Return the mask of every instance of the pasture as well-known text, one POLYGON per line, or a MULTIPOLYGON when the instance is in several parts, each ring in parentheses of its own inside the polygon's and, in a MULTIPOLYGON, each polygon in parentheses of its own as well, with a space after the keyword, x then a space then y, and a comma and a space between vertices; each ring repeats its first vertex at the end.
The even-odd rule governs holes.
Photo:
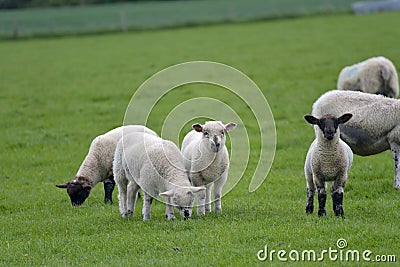
MULTIPOLYGON (((346 249, 372 252, 371 259, 378 255, 400 255, 398 222, 400 215, 400 192, 393 188, 394 167, 390 152, 368 157, 355 157, 345 190, 344 201, 345 219, 333 217, 331 198, 327 199, 327 216, 322 218, 305 215, 305 182, 303 167, 306 152, 314 137, 313 128, 303 120, 303 115, 311 112, 311 104, 325 91, 335 88, 337 76, 342 67, 372 56, 384 55, 400 67, 400 41, 399 12, 363 16, 343 15, 318 16, 268 22, 259 22, 93 36, 4 41, 0 42, 0 163, 0 266, 11 266, 262 266, 272 264, 268 258, 264 263, 257 259, 257 252, 267 246, 271 250, 296 251, 337 249, 336 241, 342 237, 348 244, 346 249), (158 202, 153 203, 152 220, 143 223, 140 215, 142 200, 138 201, 134 218, 123 219, 119 214, 115 188, 113 205, 104 205, 102 184, 97 185, 81 208, 73 208, 66 193, 54 185, 72 179, 88 150, 91 140, 96 136, 122 124, 125 110, 135 90, 151 75, 171 65, 193 60, 208 60, 227 64, 247 74, 258 86, 270 104, 277 130, 277 143, 274 161, 267 178, 259 189, 252 193, 248 193, 248 185, 258 159, 257 149, 259 145, 256 121, 237 97, 222 89, 204 85, 200 91, 190 86, 177 88, 160 100, 149 120, 148 126, 159 133, 168 112, 182 101, 199 96, 219 98, 237 109, 248 130, 252 149, 248 169, 238 185, 223 198, 223 214, 168 222, 164 216, 165 204, 158 202)), ((341 260, 331 261, 326 254, 322 264, 331 265, 341 260)), ((342 260, 342 264, 352 266, 355 262, 342 260)), ((273 265, 280 262, 274 253, 273 265)), ((300 261, 299 265, 309 265, 308 261, 300 261)), ((187 123, 183 131, 190 130, 187 123)))

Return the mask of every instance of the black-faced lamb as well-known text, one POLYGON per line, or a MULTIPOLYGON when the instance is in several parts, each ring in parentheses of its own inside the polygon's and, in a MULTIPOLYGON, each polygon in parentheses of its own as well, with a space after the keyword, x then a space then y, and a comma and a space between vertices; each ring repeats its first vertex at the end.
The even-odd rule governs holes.
POLYGON ((156 136, 158 135, 153 131, 144 126, 138 125, 129 125, 116 128, 96 137, 92 142, 90 146, 89 151, 73 180, 63 184, 55 185, 59 188, 65 188, 70 198, 72 205, 77 206, 81 205, 85 201, 96 184, 100 182, 104 183, 105 196, 104 201, 106 203, 112 203, 112 193, 115 186, 115 182, 113 178, 112 167, 116 145, 123 134, 134 132, 144 132, 156 136))
POLYGON ((380 56, 381 57, 374 57, 353 65, 345 67, 340 72, 337 84, 337 89, 342 90, 349 90, 375 94, 381 94, 388 97, 397 98, 399 93, 398 77, 395 66, 391 61, 384 57, 380 56))
POLYGON ((343 199, 344 189, 353 159, 353 154, 349 146, 339 138, 340 134, 339 125, 347 122, 352 116, 352 114, 347 113, 337 118, 334 116, 328 115, 318 118, 311 115, 305 115, 304 117, 307 122, 314 125, 316 138, 312 143, 309 149, 306 157, 304 169, 307 183, 307 198, 306 213, 311 214, 314 210, 314 200, 315 190, 317 190, 319 203, 318 216, 326 215, 325 207, 326 199, 326 182, 332 182, 331 189, 331 194, 333 202, 333 209, 336 216, 344 216, 343 203, 343 199))
POLYGON ((313 105, 312 116, 321 117, 327 114, 331 114, 335 117, 345 113, 353 113, 352 119, 344 125, 340 125, 341 139, 347 143, 351 148, 354 154, 365 156, 376 154, 391 149, 395 167, 394 184, 395 189, 400 189, 400 100, 388 98, 380 95, 367 94, 360 92, 332 90, 322 95, 313 105))
POLYGON ((182 218, 186 219, 191 217, 194 199, 194 193, 204 191, 205 187, 192 187, 184 167, 183 158, 181 153, 177 146, 171 141, 164 140, 156 136, 143 133, 133 133, 123 136, 117 145, 115 152, 113 171, 115 180, 118 186, 119 192, 119 206, 122 217, 133 215, 136 202, 136 194, 140 187, 144 193, 143 211, 142 209, 143 220, 149 220, 151 208, 152 199, 158 195, 166 198, 166 216, 169 221, 175 219, 173 207, 177 208, 182 218))
POLYGON ((203 191, 198 194, 198 200, 197 215, 203 215, 211 210, 211 189, 214 184, 214 211, 219 214, 222 210, 221 200, 222 192, 222 188, 226 181, 228 176, 229 162, 230 164, 228 151, 225 145, 227 132, 232 131, 237 125, 231 122, 225 125, 219 121, 210 121, 202 125, 198 123, 193 125, 193 130, 186 135, 183 140, 181 150, 185 160, 185 166, 191 181, 194 186, 206 186, 206 192, 203 191))

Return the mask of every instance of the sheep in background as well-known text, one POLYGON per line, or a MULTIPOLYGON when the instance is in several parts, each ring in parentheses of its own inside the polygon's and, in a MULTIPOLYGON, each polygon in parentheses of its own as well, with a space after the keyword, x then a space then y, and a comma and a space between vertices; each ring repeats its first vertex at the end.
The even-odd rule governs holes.
POLYGON ((314 196, 316 188, 318 192, 318 199, 319 205, 318 216, 326 215, 325 207, 326 199, 326 182, 332 181, 331 190, 331 194, 333 202, 333 209, 336 216, 344 216, 343 203, 344 186, 347 180, 348 173, 351 167, 353 159, 353 154, 349 146, 340 139, 340 131, 338 126, 348 121, 352 116, 352 114, 347 113, 337 118, 329 115, 318 118, 311 115, 305 115, 304 117, 308 123, 314 125, 316 138, 311 145, 307 154, 304 169, 307 182, 307 198, 306 213, 311 214, 314 210, 314 196))
POLYGON ((343 68, 340 73, 338 78, 337 89, 342 90, 360 91, 362 92, 374 94, 381 94, 388 97, 397 98, 399 93, 398 75, 395 67, 391 61, 384 57, 380 56, 381 57, 374 57, 353 65, 343 68))
POLYGON ((395 189, 400 189, 400 100, 388 98, 380 95, 368 94, 360 92, 332 90, 324 94, 313 104, 312 115, 317 117, 321 117, 327 114, 331 114, 335 117, 345 113, 353 113, 352 119, 344 125, 340 125, 341 139, 349 145, 355 155, 366 156, 376 154, 391 149, 395 167, 394 184, 395 189))
POLYGON ((228 151, 225 145, 226 139, 226 133, 234 129, 237 125, 231 122, 225 125, 219 121, 210 121, 202 125, 197 123, 192 126, 194 130, 190 132, 184 137, 181 150, 185 160, 185 166, 193 185, 198 186, 206 186, 206 192, 201 191, 198 195, 198 200, 197 215, 205 215, 205 212, 211 211, 211 188, 214 183, 214 208, 216 213, 223 211, 221 205, 222 188, 226 181, 228 176, 229 162, 230 164, 228 151))
POLYGON ((97 183, 102 182, 104 183, 105 196, 104 201, 106 203, 112 203, 112 195, 115 185, 112 172, 112 167, 116 145, 123 133, 126 134, 132 132, 144 132, 156 136, 158 135, 153 131, 144 126, 138 125, 129 125, 116 128, 102 135, 96 137, 92 142, 90 146, 89 151, 73 180, 63 184, 55 185, 59 188, 65 188, 70 198, 72 205, 77 206, 81 205, 89 195, 92 189, 97 183))
POLYGON ((115 180, 118 186, 119 192, 119 206, 122 217, 133 215, 136 202, 136 194, 140 187, 144 193, 144 200, 142 214, 144 220, 149 220, 152 200, 160 192, 159 196, 166 197, 166 216, 169 221, 175 219, 173 205, 177 208, 182 218, 186 219, 191 217, 194 198, 194 193, 204 191, 206 187, 192 187, 184 167, 182 154, 174 143, 146 133, 132 133, 123 136, 117 145, 115 152, 113 171, 115 180))

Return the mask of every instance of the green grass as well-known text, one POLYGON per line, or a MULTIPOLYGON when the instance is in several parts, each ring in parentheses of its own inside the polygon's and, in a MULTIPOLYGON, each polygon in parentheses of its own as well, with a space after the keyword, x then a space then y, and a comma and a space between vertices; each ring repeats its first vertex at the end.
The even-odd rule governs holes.
POLYGON ((56 8, 39 8, 12 10, 0 10, 0 38, 13 38, 14 34, 20 37, 45 36, 91 33, 145 29, 151 29, 163 27, 175 27, 187 25, 199 25, 207 23, 235 22, 262 19, 267 19, 336 12, 350 12, 352 3, 358 0, 301 0, 249 0, 245 1, 239 0, 224 1, 220 0, 192 0, 190 1, 144 2, 134 3, 124 3, 56 8))
MULTIPOLYGON (((392 254, 400 256, 398 222, 400 214, 399 193, 393 187, 393 162, 389 151, 369 157, 355 157, 344 196, 345 219, 335 218, 331 209, 331 199, 327 201, 327 216, 323 218, 305 215, 305 182, 303 164, 308 147, 313 139, 313 130, 303 119, 303 115, 310 112, 312 103, 324 92, 335 87, 337 77, 342 67, 372 56, 384 55, 400 67, 400 54, 398 43, 400 37, 399 12, 363 16, 340 15, 265 22, 95 36, 0 42, 0 163, 0 266, 177 266, 246 266, 267 265, 271 262, 258 262, 256 255, 266 244, 273 250, 317 250, 335 248, 338 238, 346 238, 349 249, 371 250, 374 254, 392 254), (234 96, 212 88, 204 89, 203 94, 229 101, 238 108, 251 137, 252 148, 248 171, 238 185, 223 198, 223 214, 183 221, 166 222, 163 203, 154 202, 151 222, 142 222, 140 218, 141 199, 133 218, 121 219, 116 202, 111 206, 102 204, 103 190, 101 185, 97 186, 82 207, 72 208, 67 194, 54 185, 73 178, 94 137, 122 123, 125 109, 136 88, 154 73, 174 64, 193 60, 209 60, 228 64, 244 72, 256 82, 269 102, 275 119, 278 141, 274 163, 266 181, 255 193, 248 193, 248 185, 257 160, 257 133, 254 119, 234 96)), ((177 89, 160 101, 149 122, 149 126, 159 131, 167 112, 180 101, 200 94, 189 87, 177 89)), ((326 258, 324 265, 334 264, 326 258)))

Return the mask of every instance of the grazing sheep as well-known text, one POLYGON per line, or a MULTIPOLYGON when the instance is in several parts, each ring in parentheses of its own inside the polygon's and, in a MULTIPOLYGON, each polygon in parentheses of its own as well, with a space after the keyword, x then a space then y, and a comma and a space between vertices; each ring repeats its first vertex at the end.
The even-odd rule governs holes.
POLYGON ((116 128, 102 135, 96 137, 92 142, 88 153, 81 165, 75 177, 72 181, 63 184, 55 185, 59 188, 66 188, 71 201, 72 205, 77 206, 81 205, 89 195, 92 189, 97 183, 102 182, 104 183, 105 198, 104 203, 112 203, 112 194, 115 184, 112 172, 112 165, 116 146, 123 133, 138 132, 145 132, 157 136, 155 132, 141 125, 128 125, 116 128))
POLYGON ((231 122, 225 125, 218 121, 210 121, 202 125, 197 123, 192 126, 194 130, 188 133, 183 139, 181 151, 185 158, 185 166, 191 181, 194 186, 206 186, 206 192, 201 191, 198 195, 198 202, 197 215, 205 215, 205 212, 211 211, 211 188, 214 183, 214 208, 216 213, 222 212, 221 202, 222 188, 226 181, 228 176, 229 163, 229 158, 228 151, 225 145, 226 139, 226 133, 234 129, 237 125, 231 122))
POLYGON ((183 158, 178 148, 174 143, 146 133, 133 133, 123 136, 117 145, 115 152, 113 171, 114 175, 119 191, 119 204, 120 212, 123 217, 134 214, 134 209, 136 201, 136 194, 140 187, 144 193, 144 199, 142 215, 144 220, 149 220, 152 200, 160 192, 159 196, 166 197, 166 216, 169 221, 175 219, 173 205, 177 208, 181 216, 186 219, 191 217, 194 198, 194 193, 205 190, 205 187, 192 187, 184 168, 183 158))
POLYGON ((344 186, 347 180, 347 176, 353 160, 353 154, 349 146, 340 139, 340 131, 338 126, 348 121, 352 116, 352 114, 347 113, 337 118, 333 116, 328 115, 318 118, 311 115, 305 115, 304 117, 308 123, 314 125, 316 138, 311 145, 307 154, 304 169, 307 182, 307 198, 306 213, 311 214, 314 210, 314 196, 316 188, 318 192, 318 199, 319 205, 318 216, 326 215, 325 207, 326 199, 326 182, 332 181, 331 190, 331 194, 333 202, 333 209, 336 216, 344 216, 343 203, 344 186))
POLYGON ((343 68, 340 72, 337 85, 337 89, 342 90, 363 91, 361 92, 376 94, 381 94, 388 97, 397 98, 399 93, 398 77, 395 67, 391 61, 384 57, 383 56, 370 58, 362 62, 343 68))
POLYGON ((319 98, 313 105, 312 115, 318 117, 328 114, 335 116, 345 113, 352 113, 354 117, 345 125, 340 125, 341 139, 347 143, 355 154, 365 156, 376 154, 391 149, 395 168, 394 187, 400 190, 400 100, 384 97, 379 95, 367 94, 360 92, 334 90, 326 93, 319 98))

